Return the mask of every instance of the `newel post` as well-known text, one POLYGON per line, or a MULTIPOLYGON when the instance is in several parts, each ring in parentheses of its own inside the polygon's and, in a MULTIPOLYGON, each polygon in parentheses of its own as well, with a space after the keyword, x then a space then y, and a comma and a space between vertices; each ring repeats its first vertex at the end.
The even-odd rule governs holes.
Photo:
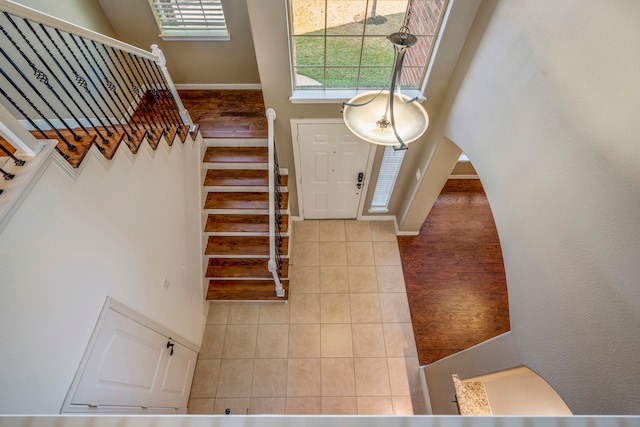
POLYGON ((30 132, 26 130, 24 126, 0 103, 0 135, 22 154, 29 156, 35 156, 41 151, 45 144, 44 141, 36 139, 30 132))
POLYGON ((152 44, 151 47, 152 51, 158 58, 156 62, 163 74, 167 84, 173 96, 179 111, 180 116, 184 124, 190 126, 190 132, 196 129, 188 111, 184 106, 180 98, 176 88, 173 82, 166 66, 166 59, 162 51, 157 44, 152 44))

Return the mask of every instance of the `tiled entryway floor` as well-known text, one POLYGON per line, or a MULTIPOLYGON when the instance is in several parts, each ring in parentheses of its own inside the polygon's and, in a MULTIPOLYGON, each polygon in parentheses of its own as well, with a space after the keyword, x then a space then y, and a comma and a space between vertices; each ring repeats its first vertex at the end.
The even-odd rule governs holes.
POLYGON ((418 377, 418 362, 397 242, 392 221, 307 220, 293 223, 292 258, 290 268, 290 295, 288 303, 257 303, 212 302, 194 377, 188 413, 199 414, 224 414, 226 407, 234 414, 424 414, 425 410, 418 377))

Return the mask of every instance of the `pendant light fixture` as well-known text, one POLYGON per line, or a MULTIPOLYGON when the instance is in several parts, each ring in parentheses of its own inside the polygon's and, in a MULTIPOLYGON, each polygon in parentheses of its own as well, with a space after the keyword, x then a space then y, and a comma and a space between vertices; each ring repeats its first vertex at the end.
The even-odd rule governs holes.
POLYGON ((426 111, 420 104, 417 97, 411 98, 401 93, 400 86, 403 62, 408 49, 417 43, 417 36, 410 34, 408 26, 410 19, 413 0, 409 0, 405 22, 398 32, 391 34, 387 37, 394 47, 394 62, 391 75, 389 88, 385 90, 366 92, 355 96, 347 102, 343 102, 343 114, 344 122, 351 132, 361 139, 378 145, 392 146, 396 150, 403 150, 408 148, 408 144, 422 136, 428 127, 429 119, 426 111))

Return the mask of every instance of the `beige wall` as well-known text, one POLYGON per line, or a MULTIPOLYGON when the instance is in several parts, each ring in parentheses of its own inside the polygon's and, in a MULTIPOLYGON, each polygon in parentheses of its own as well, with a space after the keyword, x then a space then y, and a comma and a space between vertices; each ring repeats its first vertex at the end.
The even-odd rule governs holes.
POLYGON ((152 44, 157 44, 165 54, 169 71, 175 84, 260 84, 245 1, 236 0, 224 0, 223 5, 225 16, 231 37, 231 41, 164 41, 158 36, 159 30, 147 0, 132 1, 128 0, 98 0, 102 6, 120 40, 149 51, 152 44))
MULTIPOLYGON (((508 283, 512 338, 522 363, 540 374, 563 398, 574 414, 640 414, 640 364, 636 363, 640 348, 640 267, 637 255, 640 249, 640 147, 638 143, 640 108, 640 51, 636 48, 640 35, 640 3, 633 0, 602 3, 594 0, 536 1, 491 0, 483 2, 456 69, 447 97, 451 107, 444 133, 464 151, 476 169, 489 199, 500 237, 508 283)), ((452 370, 460 363, 457 354, 441 364, 452 370)), ((501 351, 490 342, 479 346, 498 357, 501 351)), ((476 366, 491 371, 509 366, 476 366)), ((428 367, 435 373, 439 362, 428 367)))

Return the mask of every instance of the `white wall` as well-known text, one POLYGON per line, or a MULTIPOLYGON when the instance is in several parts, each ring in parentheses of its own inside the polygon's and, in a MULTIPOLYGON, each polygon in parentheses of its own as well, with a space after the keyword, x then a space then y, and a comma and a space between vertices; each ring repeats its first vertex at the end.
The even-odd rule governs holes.
POLYGON ((95 156, 88 155, 85 166, 75 181, 53 162, 0 236, 0 344, 0 413, 58 413, 82 356, 106 296, 110 296, 196 344, 200 345, 204 321, 200 246, 199 163, 199 145, 188 140, 183 146, 177 141, 170 150, 163 141, 155 152, 142 146, 132 162, 123 143, 108 169, 95 156), (161 287, 164 278, 170 281, 169 289, 161 287))
POLYGON ((574 414, 640 414, 640 326, 640 213, 640 77, 640 3, 634 0, 603 2, 594 0, 534 1, 495 0, 482 3, 448 91, 452 105, 445 134, 473 161, 491 205, 501 241, 507 277, 513 338, 524 364, 543 376, 562 396, 574 414))

